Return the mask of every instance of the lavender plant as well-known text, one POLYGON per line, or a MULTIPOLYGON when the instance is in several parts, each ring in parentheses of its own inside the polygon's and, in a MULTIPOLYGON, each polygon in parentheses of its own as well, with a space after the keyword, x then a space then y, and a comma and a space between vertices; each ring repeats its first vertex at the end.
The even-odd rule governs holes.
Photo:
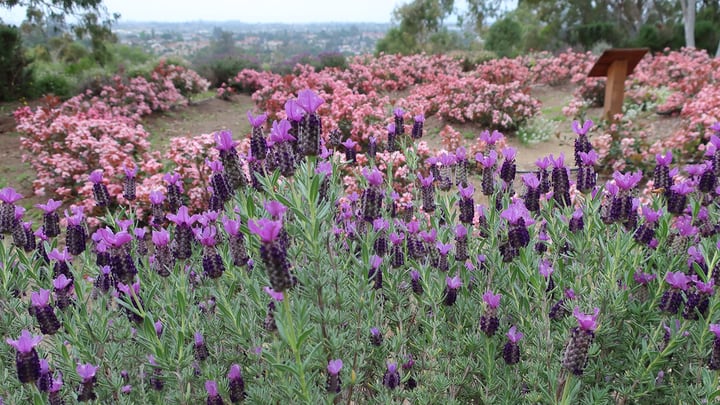
MULTIPOLYGON (((371 161, 364 171, 339 154, 315 153, 315 135, 324 136, 316 99, 304 93, 303 98, 312 101, 296 118, 274 123, 266 157, 256 156, 263 168, 253 174, 260 187, 242 188, 247 160, 237 152, 230 132, 217 136, 222 162, 209 162, 228 184, 228 197, 217 212, 193 212, 183 204, 180 176, 169 174, 166 193, 158 189, 147 203, 153 214, 148 224, 133 216, 136 210, 107 207, 105 217, 91 218, 70 209, 67 224, 58 224, 52 201, 42 206, 43 225, 26 227, 39 242, 32 250, 4 238, 0 244, 0 325, 1 397, 4 403, 180 403, 559 403, 696 403, 715 400, 720 362, 717 289, 720 267, 717 196, 699 182, 710 182, 708 166, 684 182, 661 167, 658 177, 672 194, 643 197, 637 188, 651 173, 618 173, 606 183, 593 184, 593 152, 581 141, 577 157, 586 168, 582 190, 572 189, 563 157, 539 160, 540 172, 523 176, 524 196, 516 195, 498 181, 514 182, 513 153, 506 149, 499 174, 495 150, 475 156, 484 176, 455 177, 458 188, 434 186, 434 178, 451 178, 449 154, 426 178, 413 148, 406 148, 407 160, 415 162, 409 183, 421 185, 400 200, 397 176, 385 175, 371 161), (364 192, 353 196, 342 193, 342 177, 351 176, 364 192), (490 208, 474 205, 474 188, 490 197, 490 208), (293 145, 294 131, 303 131, 302 145, 293 145), (412 206, 407 218, 391 216, 412 206), (604 212, 618 214, 618 220, 607 221, 604 212), (145 231, 153 242, 143 247, 145 231)), ((9 188, 0 190, 0 232, 9 236, 17 224, 15 206, 20 194, 9 188)), ((106 196, 134 208, 139 201, 106 196)), ((395 114, 394 136, 404 114, 395 114)), ((492 147, 500 134, 485 135, 492 147)), ((362 144, 352 144, 352 152, 364 153, 362 144)))

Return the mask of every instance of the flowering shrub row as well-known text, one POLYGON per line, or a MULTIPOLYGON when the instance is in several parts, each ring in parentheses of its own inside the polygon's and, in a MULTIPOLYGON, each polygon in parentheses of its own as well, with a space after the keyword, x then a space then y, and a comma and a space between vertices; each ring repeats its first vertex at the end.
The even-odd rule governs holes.
POLYGON ((529 96, 530 71, 520 60, 492 61, 478 67, 476 71, 463 73, 459 63, 446 56, 390 56, 384 55, 378 58, 355 58, 345 71, 333 68, 316 72, 311 67, 299 65, 293 76, 282 76, 269 72, 241 71, 231 83, 234 87, 256 89, 252 96, 262 111, 279 111, 285 100, 303 88, 316 89, 327 102, 326 108, 331 109, 326 126, 328 130, 339 129, 356 141, 366 141, 369 136, 382 134, 387 124, 383 120, 387 106, 393 104, 415 114, 438 115, 444 120, 458 122, 471 122, 483 126, 504 130, 514 129, 526 119, 539 112, 539 103, 529 96), (390 91, 408 91, 409 95, 392 101, 386 94, 390 91))

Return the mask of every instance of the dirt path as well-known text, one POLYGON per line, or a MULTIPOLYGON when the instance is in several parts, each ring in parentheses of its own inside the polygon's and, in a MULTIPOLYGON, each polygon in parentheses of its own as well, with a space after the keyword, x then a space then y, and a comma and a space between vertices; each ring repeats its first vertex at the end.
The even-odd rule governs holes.
POLYGON ((154 114, 145 118, 142 123, 147 131, 151 134, 150 139, 153 149, 165 150, 170 138, 184 136, 191 136, 216 132, 222 130, 231 130, 237 139, 249 133, 251 128, 246 115, 247 110, 253 109, 254 103, 249 95, 235 95, 232 101, 225 101, 215 98, 211 98, 196 102, 188 106, 175 109, 168 112, 154 114))

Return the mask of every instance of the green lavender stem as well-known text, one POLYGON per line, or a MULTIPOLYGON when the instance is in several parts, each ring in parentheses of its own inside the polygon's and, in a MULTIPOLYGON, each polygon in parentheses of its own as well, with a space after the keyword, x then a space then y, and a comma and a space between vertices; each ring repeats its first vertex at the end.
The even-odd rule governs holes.
POLYGON ((287 289, 284 293, 283 303, 285 311, 287 326, 288 342, 294 354, 303 397, 306 403, 310 403, 310 399, 309 395, 303 366, 296 337, 297 336, 294 323, 291 312, 289 301, 289 295, 287 289))

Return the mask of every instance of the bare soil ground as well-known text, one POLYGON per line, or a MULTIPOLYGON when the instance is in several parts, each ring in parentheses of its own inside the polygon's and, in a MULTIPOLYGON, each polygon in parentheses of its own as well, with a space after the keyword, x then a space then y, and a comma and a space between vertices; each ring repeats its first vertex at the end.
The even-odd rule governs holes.
MULTIPOLYGON (((154 114, 146 118, 143 123, 150 134, 150 139, 153 149, 162 151, 166 149, 171 138, 182 136, 191 136, 223 130, 231 130, 236 137, 244 136, 250 132, 250 127, 246 117, 246 112, 255 106, 248 95, 235 95, 232 101, 224 101, 214 98, 197 101, 186 107, 182 107, 163 113, 154 114)), ((539 143, 523 144, 516 137, 508 136, 508 142, 518 149, 517 162, 519 170, 533 170, 535 161, 540 157, 550 154, 558 155, 562 153, 569 157, 573 152, 574 135, 571 128, 571 122, 562 115, 562 107, 566 106, 572 98, 573 87, 568 86, 558 87, 538 86, 532 89, 532 95, 542 102, 541 116, 555 123, 556 132, 547 140, 539 143)), ((33 197, 32 185, 33 173, 28 163, 22 161, 22 151, 20 147, 20 135, 15 130, 15 124, 12 113, 21 104, 17 103, 0 104, 0 187, 13 186, 26 197, 21 203, 28 208, 39 202, 44 202, 46 197, 33 197)), ((655 137, 663 138, 671 134, 681 125, 680 118, 650 114, 645 120, 655 137)), ((425 137, 431 148, 441 149, 440 138, 435 134, 446 124, 432 117, 427 124, 429 136, 425 137)), ((457 130, 467 135, 467 144, 484 129, 471 125, 452 125, 457 130)), ((589 117, 595 119, 601 116, 601 108, 589 111, 589 117)))

